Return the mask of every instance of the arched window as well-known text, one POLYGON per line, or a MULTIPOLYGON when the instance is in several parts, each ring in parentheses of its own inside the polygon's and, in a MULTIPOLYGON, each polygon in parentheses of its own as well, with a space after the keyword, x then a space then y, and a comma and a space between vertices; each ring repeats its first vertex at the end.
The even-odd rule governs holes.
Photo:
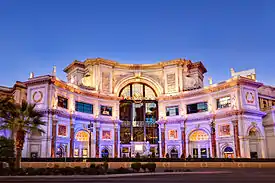
POLYGON ((156 96, 156 94, 154 90, 151 87, 141 83, 133 83, 124 87, 121 91, 119 96, 123 97, 123 99, 128 100, 135 100, 139 99, 144 100, 155 100, 156 96))
POLYGON ((224 153, 233 153, 233 149, 231 147, 227 147, 224 149, 224 153))
POLYGON ((89 134, 86 132, 84 131, 80 131, 76 133, 78 134, 75 135, 75 139, 80 142, 83 141, 89 141, 89 134))
POLYGON ((249 136, 252 137, 258 136, 258 132, 257 128, 253 127, 254 128, 251 128, 249 132, 249 136))
POLYGON ((190 135, 189 140, 192 141, 199 141, 208 140, 209 138, 208 134, 204 131, 202 130, 197 130, 195 131, 190 135))
POLYGON ((120 102, 119 114, 119 119, 123 121, 121 125, 120 132, 120 138, 122 144, 130 144, 131 141, 136 141, 140 142, 145 140, 152 144, 158 144, 158 125, 156 122, 158 119, 158 103, 156 100, 157 96, 155 92, 150 86, 143 83, 130 83, 123 88, 118 95, 123 98, 120 102))

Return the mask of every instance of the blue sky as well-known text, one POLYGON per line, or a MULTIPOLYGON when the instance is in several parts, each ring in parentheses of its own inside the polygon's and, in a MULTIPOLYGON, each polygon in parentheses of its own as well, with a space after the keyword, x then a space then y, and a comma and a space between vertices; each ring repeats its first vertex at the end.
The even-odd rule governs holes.
POLYGON ((233 67, 236 71, 252 68, 256 68, 258 80, 269 85, 275 85, 275 0, 232 0, 228 1, 214 0, 169 0, 165 1, 155 0, 82 0, 75 1, 69 0, 0 0, 0 60, 1 64, 0 77, 0 85, 12 86, 16 80, 25 81, 32 70, 37 75, 50 74, 53 64, 57 66, 58 76, 65 80, 64 68, 74 60, 83 60, 87 58, 101 57, 118 61, 124 63, 151 63, 178 58, 184 58, 203 62, 208 71, 205 78, 212 76, 215 83, 230 78, 229 68, 233 67))

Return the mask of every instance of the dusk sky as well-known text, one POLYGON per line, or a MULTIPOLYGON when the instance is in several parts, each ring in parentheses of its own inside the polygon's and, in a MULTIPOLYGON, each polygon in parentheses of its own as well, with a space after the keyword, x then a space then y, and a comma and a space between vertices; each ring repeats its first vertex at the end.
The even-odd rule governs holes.
POLYGON ((12 86, 16 80, 23 81, 27 80, 30 72, 34 72, 36 76, 50 73, 53 65, 57 65, 57 76, 66 81, 63 69, 74 60, 84 60, 88 58, 102 57, 124 63, 154 63, 171 59, 182 58, 190 59, 194 61, 202 61, 208 71, 205 80, 212 75, 214 83, 229 79, 231 66, 237 71, 256 68, 258 82, 263 82, 268 85, 275 85, 275 1, 271 0, 167 0, 81 0, 74 1, 70 0, 0 0, 0 60, 1 64, 0 77, 0 85, 12 86))

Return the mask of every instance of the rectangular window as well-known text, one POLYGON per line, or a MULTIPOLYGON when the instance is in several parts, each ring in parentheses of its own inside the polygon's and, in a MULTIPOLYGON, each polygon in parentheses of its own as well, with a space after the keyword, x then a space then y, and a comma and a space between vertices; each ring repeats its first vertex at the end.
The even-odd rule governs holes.
POLYGON ((92 114, 93 112, 93 105, 91 104, 81 102, 77 102, 76 101, 75 106, 76 111, 86 113, 92 114))
POLYGON ((111 139, 111 131, 107 130, 103 130, 102 133, 102 139, 109 140, 111 139))
POLYGON ((168 133, 168 139, 171 140, 178 140, 178 135, 177 130, 169 130, 168 133))
POLYGON ((68 99, 60 96, 58 96, 58 107, 61 107, 67 109, 68 107, 68 99))
POLYGON ((64 125, 58 125, 58 136, 66 136, 67 134, 67 127, 64 125))
POLYGON ((208 111, 208 106, 207 102, 200 102, 202 103, 191 104, 187 105, 187 114, 190 114, 195 113, 208 111))
POLYGON ((228 95, 227 97, 225 97, 217 99, 217 109, 220 109, 230 107, 231 103, 231 99, 228 95))
POLYGON ((177 106, 172 106, 170 107, 166 107, 166 116, 175 116, 179 115, 179 107, 177 106))
POLYGON ((108 116, 112 116, 112 107, 106 106, 102 106, 104 105, 100 106, 100 114, 103 115, 108 116))

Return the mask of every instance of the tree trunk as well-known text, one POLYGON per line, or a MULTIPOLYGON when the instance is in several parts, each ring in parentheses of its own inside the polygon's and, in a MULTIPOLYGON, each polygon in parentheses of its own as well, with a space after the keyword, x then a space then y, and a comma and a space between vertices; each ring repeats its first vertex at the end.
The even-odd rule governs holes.
POLYGON ((20 168, 21 166, 21 160, 23 147, 25 138, 25 132, 22 130, 18 130, 16 133, 16 159, 15 168, 20 168))

